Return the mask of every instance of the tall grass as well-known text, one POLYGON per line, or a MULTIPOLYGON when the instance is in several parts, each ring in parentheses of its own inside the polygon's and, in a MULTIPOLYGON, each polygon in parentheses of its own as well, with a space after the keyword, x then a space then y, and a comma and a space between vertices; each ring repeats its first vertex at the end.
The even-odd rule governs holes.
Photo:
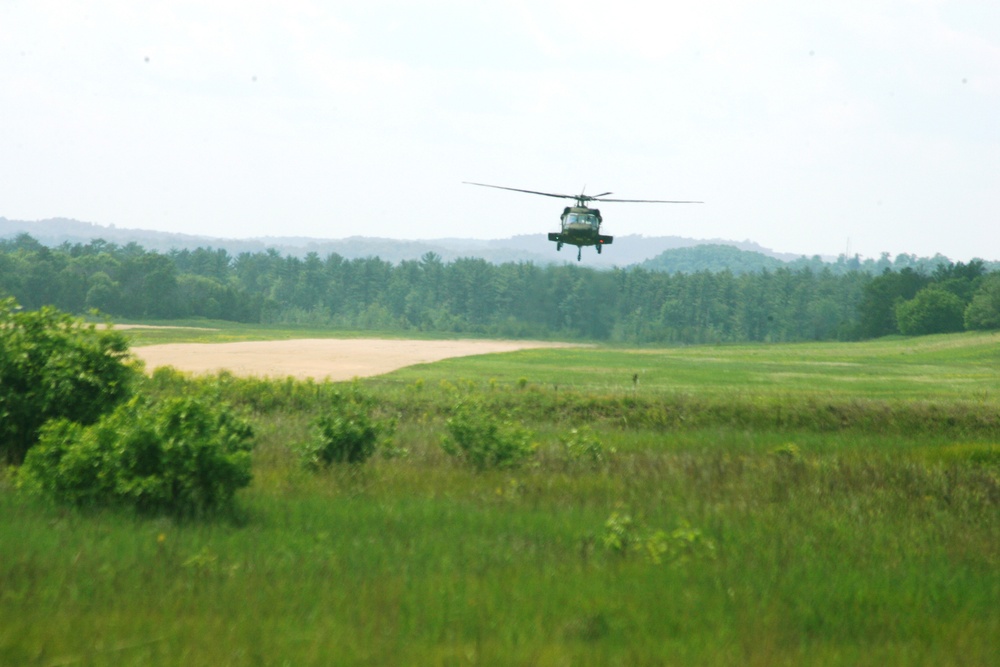
MULTIPOLYGON (((208 391, 244 409, 256 423, 255 479, 234 516, 207 522, 149 520, 115 512, 76 513, 26 500, 12 492, 10 471, 0 478, 0 665, 291 664, 668 664, 995 665, 1000 625, 1000 460, 996 424, 995 380, 970 380, 982 386, 959 397, 942 398, 934 386, 913 399, 803 391, 770 391, 746 384, 713 390, 710 369, 693 378, 705 391, 680 391, 641 379, 638 386, 590 388, 539 372, 539 361, 559 365, 565 358, 547 351, 540 357, 504 354, 412 369, 357 385, 377 398, 383 415, 398 418, 395 456, 315 474, 302 469, 293 446, 308 437, 311 417, 345 385, 221 377, 196 379, 160 372, 149 382, 162 395, 208 391), (475 473, 453 462, 439 447, 444 422, 459 400, 470 395, 523 422, 533 433, 539 452, 532 466, 475 473), (595 464, 568 457, 562 441, 572 428, 586 425, 608 454, 595 464), (628 549, 610 548, 605 537, 618 527, 631 537, 628 549)), ((975 377, 982 356, 935 352, 913 372, 975 377)), ((616 374, 629 376, 638 352, 619 351, 616 374)), ((851 350, 818 348, 812 357, 795 348, 802 364, 851 350)), ((581 351, 580 363, 601 366, 608 350, 581 351)), ((762 355, 792 354, 761 347, 762 355)))

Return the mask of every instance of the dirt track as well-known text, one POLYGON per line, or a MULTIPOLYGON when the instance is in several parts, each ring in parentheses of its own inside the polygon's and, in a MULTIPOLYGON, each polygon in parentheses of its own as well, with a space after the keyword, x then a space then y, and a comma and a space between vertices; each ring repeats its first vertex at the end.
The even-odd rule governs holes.
POLYGON ((402 367, 449 358, 543 347, 564 347, 564 344, 532 341, 459 340, 447 341, 390 340, 385 339, 304 339, 300 340, 224 343, 184 343, 155 345, 132 348, 133 352, 145 362, 147 373, 160 366, 173 366, 179 370, 197 373, 227 370, 237 375, 267 377, 287 377, 340 380, 384 374, 402 367))

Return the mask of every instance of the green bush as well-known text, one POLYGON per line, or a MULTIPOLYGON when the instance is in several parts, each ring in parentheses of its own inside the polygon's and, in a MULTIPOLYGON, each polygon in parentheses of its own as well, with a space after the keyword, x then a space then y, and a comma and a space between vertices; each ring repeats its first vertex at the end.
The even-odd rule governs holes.
POLYGON ((623 506, 618 506, 606 520, 601 541, 606 550, 624 558, 634 552, 643 552, 648 561, 654 564, 669 563, 675 565, 683 565, 694 559, 715 559, 715 545, 713 541, 704 537, 700 530, 691 526, 686 520, 680 520, 677 527, 669 532, 662 530, 650 531, 633 518, 623 506))
POLYGON ((226 406, 191 397, 169 399, 155 403, 137 396, 89 426, 61 419, 50 422, 43 427, 38 444, 29 451, 17 476, 18 486, 27 492, 74 506, 131 506, 142 512, 189 515, 228 509, 237 490, 251 482, 251 428, 226 406))
POLYGON ((536 447, 531 441, 530 432, 509 420, 503 420, 478 403, 463 401, 455 408, 453 416, 446 421, 447 434, 441 444, 444 451, 480 471, 492 468, 513 468, 521 465, 535 453, 536 447))
POLYGON ((601 537, 601 541, 606 550, 624 556, 642 542, 639 525, 633 519, 629 513, 622 507, 617 507, 605 522, 604 531, 601 537))
POLYGON ((566 457, 574 463, 583 463, 595 466, 605 463, 608 457, 615 454, 615 448, 606 448, 602 441, 595 435, 589 425, 578 428, 574 428, 566 435, 560 437, 566 457))
POLYGON ((49 420, 61 418, 85 424, 92 423, 131 395, 134 383, 140 373, 128 350, 127 340, 119 333, 97 327, 50 307, 34 311, 21 311, 13 299, 0 299, 0 454, 10 463, 20 463, 28 451, 36 442, 42 425, 49 420))
POLYGON ((307 466, 315 469, 339 463, 359 464, 366 462, 377 450, 381 438, 387 442, 394 429, 391 423, 376 420, 371 416, 374 400, 363 393, 355 386, 349 394, 335 393, 332 407, 313 422, 313 438, 302 447, 302 456, 307 466))

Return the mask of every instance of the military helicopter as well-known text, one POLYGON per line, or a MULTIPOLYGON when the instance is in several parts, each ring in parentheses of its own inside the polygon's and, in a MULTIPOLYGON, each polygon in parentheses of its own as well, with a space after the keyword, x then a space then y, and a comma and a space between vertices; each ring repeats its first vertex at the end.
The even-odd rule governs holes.
POLYGON ((468 184, 552 197, 576 200, 575 206, 566 206, 561 216, 561 232, 548 233, 548 240, 555 242, 557 250, 561 250, 564 244, 574 245, 578 247, 578 261, 581 260, 583 246, 595 246, 598 254, 601 254, 603 246, 613 243, 613 236, 600 235, 600 226, 603 220, 600 211, 595 208, 590 208, 587 204, 592 201, 642 203, 703 203, 698 201, 615 199, 604 198, 613 192, 607 192, 596 195, 569 195, 544 192, 471 182, 462 182, 468 184))

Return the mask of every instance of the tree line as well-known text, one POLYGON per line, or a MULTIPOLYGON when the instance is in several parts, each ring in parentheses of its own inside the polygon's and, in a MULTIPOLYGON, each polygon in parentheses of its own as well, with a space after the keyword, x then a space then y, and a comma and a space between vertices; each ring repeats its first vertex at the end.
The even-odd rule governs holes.
POLYGON ((231 254, 222 249, 203 248, 156 253, 133 243, 124 246, 99 240, 49 248, 25 234, 0 242, 0 296, 12 296, 27 310, 49 305, 78 314, 93 309, 120 319, 208 318, 250 323, 303 324, 349 329, 431 331, 519 337, 567 337, 627 343, 701 343, 758 341, 850 340, 899 333, 908 335, 1000 327, 1000 271, 988 272, 983 262, 935 262, 935 269, 885 266, 880 274, 862 270, 843 271, 814 265, 739 273, 728 270, 668 273, 640 268, 597 270, 577 265, 538 265, 522 262, 496 264, 470 258, 445 262, 435 253, 393 264, 380 258, 346 259, 336 253, 295 257, 273 251, 231 254))

